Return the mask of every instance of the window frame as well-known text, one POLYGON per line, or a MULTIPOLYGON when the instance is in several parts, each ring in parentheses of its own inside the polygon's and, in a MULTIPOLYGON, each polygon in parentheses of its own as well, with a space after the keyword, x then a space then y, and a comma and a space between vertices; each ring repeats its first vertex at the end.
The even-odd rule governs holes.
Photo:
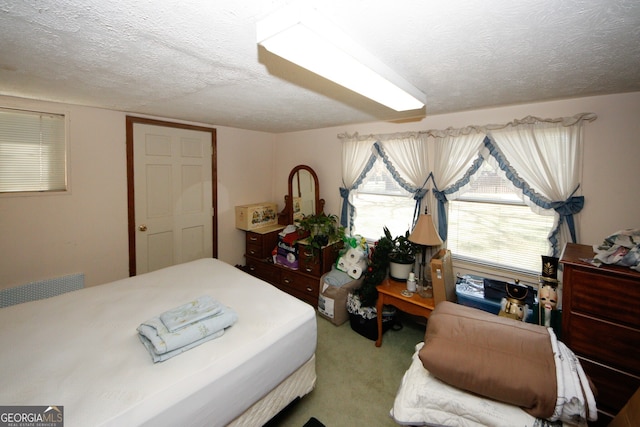
POLYGON ((72 193, 70 156, 71 152, 70 141, 70 115, 69 111, 55 108, 23 107, 18 107, 7 105, 0 105, 0 110, 4 111, 37 115, 59 116, 62 118, 64 135, 63 139, 64 147, 64 176, 65 188, 48 190, 47 189, 37 190, 8 191, 4 192, 0 191, 0 198, 25 197, 52 196, 69 195, 72 193))

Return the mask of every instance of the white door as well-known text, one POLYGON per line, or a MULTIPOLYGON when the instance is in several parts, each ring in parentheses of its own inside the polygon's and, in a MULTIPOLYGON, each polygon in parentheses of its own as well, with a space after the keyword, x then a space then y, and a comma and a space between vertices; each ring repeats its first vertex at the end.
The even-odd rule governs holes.
POLYGON ((140 274, 173 265, 205 257, 212 257, 213 246, 212 155, 212 133, 179 128, 133 123, 135 218, 136 273, 140 274))

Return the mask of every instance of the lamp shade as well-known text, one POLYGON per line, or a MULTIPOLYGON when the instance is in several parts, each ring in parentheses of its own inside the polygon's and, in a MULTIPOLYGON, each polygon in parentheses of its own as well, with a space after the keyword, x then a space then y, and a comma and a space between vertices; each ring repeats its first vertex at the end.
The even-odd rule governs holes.
POLYGON ((416 225, 408 238, 410 241, 416 244, 426 246, 437 246, 443 243, 435 228, 431 214, 425 214, 420 216, 416 225))

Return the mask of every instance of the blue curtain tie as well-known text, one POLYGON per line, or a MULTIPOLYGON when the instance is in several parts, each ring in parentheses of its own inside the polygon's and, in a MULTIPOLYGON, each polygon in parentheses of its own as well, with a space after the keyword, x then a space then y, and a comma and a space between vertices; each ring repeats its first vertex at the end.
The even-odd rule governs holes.
POLYGON ((447 232, 448 224, 446 213, 446 209, 445 205, 448 200, 444 192, 442 191, 434 190, 434 195, 438 203, 438 233, 443 242, 447 240, 448 234, 447 232))
POLYGON ((418 220, 420 213, 420 209, 421 203, 428 191, 429 190, 423 187, 419 189, 414 193, 413 199, 416 201, 414 209, 413 220, 413 226, 415 226, 418 220))
POLYGON ((353 209, 353 206, 350 204, 349 199, 350 190, 342 187, 339 187, 340 195, 343 199, 342 211, 340 221, 342 227, 348 228, 349 218, 349 211, 353 209))
POLYGON ((561 220, 566 218, 567 225, 573 242, 576 243, 576 238, 575 225, 573 215, 578 213, 584 208, 584 196, 573 196, 564 201, 551 202, 551 207, 561 216, 561 220))

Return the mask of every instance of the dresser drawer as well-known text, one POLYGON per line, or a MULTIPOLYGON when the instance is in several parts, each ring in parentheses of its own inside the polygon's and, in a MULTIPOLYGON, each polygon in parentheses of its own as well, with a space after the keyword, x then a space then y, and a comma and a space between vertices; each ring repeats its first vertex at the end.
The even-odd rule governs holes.
POLYGON ((627 401, 640 386, 640 378, 627 375, 623 373, 586 359, 580 357, 580 362, 585 372, 589 377, 597 389, 596 401, 598 410, 602 411, 610 415, 616 415, 627 401))
POLYGON ((270 283, 275 284, 279 283, 280 279, 280 269, 274 267, 274 265, 264 261, 254 259, 247 257, 246 262, 247 271, 251 274, 257 277, 270 283))
POLYGON ((246 255, 253 257, 264 259, 267 258, 261 245, 256 244, 252 243, 247 243, 246 246, 246 255))
POLYGON ((269 258, 272 256, 272 252, 277 243, 279 230, 276 230, 268 233, 246 232, 245 236, 246 240, 246 254, 253 257, 263 259, 269 258))
POLYGON ((606 364, 610 366, 640 376, 640 330, 616 325, 603 321, 571 312, 569 323, 570 340, 568 345, 575 353, 606 364))
POLYGON ((315 251, 311 246, 303 245, 299 245, 299 269, 305 273, 317 276, 321 276, 321 259, 319 255, 319 251, 315 251))
POLYGON ((571 273, 571 311, 588 314, 615 322, 633 326, 638 325, 639 320, 638 307, 638 301, 640 301, 640 283, 636 280, 624 277, 614 277, 610 274, 594 274, 593 270, 584 270, 576 268, 571 273))
POLYGON ((290 271, 282 270, 281 273, 280 283, 288 288, 304 294, 313 296, 317 299, 319 292, 319 278, 306 276, 294 271, 290 271))

